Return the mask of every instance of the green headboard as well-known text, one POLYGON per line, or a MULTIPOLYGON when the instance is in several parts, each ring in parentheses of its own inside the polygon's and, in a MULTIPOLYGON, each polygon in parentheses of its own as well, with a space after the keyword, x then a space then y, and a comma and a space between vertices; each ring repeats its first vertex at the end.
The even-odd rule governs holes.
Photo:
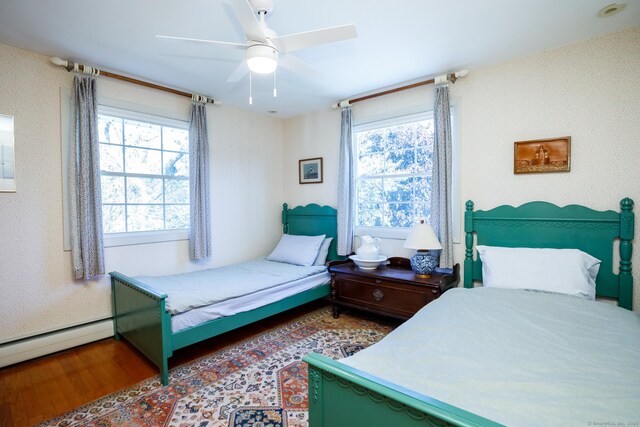
POLYGON ((316 204, 310 204, 289 209, 287 203, 283 204, 282 217, 283 231, 285 234, 300 235, 326 235, 326 237, 333 237, 328 254, 327 260, 331 260, 344 259, 345 257, 338 256, 336 251, 337 243, 337 210, 329 206, 320 206, 316 204))
POLYGON ((596 296, 618 298, 618 305, 628 309, 632 308, 633 281, 631 256, 634 233, 634 225, 633 200, 626 198, 620 202, 621 211, 598 211, 579 205, 560 207, 550 203, 538 201, 532 202, 516 207, 506 205, 483 211, 474 211, 473 201, 466 202, 465 223, 465 239, 464 286, 468 288, 473 287, 473 281, 482 281, 482 265, 480 259, 473 260, 473 235, 476 234, 476 244, 481 245, 512 247, 547 248, 575 248, 590 254, 602 261, 596 281, 596 296), (615 239, 619 239, 619 274, 613 274, 613 245, 615 239))

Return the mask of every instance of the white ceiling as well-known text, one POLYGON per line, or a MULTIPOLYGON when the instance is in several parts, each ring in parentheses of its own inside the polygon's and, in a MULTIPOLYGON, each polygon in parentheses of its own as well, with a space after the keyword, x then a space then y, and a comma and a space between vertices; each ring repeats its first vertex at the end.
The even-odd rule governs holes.
POLYGON ((253 106, 248 105, 248 76, 235 83, 227 83, 228 77, 244 57, 242 52, 215 46, 156 39, 155 34, 161 34, 244 43, 244 37, 229 5, 222 0, 0 0, 0 43, 15 46, 51 56, 57 56, 209 96, 240 108, 285 117, 325 108, 338 100, 464 68, 471 69, 564 45, 640 24, 640 0, 621 0, 628 4, 620 14, 606 18, 597 18, 597 11, 614 0, 462 0, 446 1, 424 0, 275 0, 275 10, 267 18, 267 25, 280 35, 351 23, 356 25, 359 38, 298 51, 292 54, 313 66, 325 77, 319 81, 310 81, 281 68, 277 73, 278 98, 272 98, 273 80, 271 76, 254 76, 253 106))

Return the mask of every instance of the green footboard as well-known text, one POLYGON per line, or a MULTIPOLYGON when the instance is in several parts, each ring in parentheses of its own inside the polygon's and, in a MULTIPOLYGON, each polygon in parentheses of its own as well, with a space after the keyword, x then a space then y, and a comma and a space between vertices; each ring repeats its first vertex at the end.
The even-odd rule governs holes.
POLYGON ((380 379, 316 353, 312 353, 303 359, 309 364, 309 424, 313 427, 376 427, 401 426, 405 427, 418 426, 474 426, 493 427, 501 425, 463 410, 380 379))
POLYGON ((159 367, 163 384, 168 384, 168 359, 172 354, 171 316, 165 311, 165 304, 166 294, 162 294, 129 277, 113 271, 111 275, 114 321, 114 336, 118 339, 122 336, 139 350, 157 366, 159 367))

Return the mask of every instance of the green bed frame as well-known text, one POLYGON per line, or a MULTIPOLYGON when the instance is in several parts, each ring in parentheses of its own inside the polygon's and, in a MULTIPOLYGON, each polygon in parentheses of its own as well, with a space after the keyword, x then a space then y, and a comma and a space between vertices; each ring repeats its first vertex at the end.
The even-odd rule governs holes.
MULTIPOLYGON (((114 336, 117 340, 124 338, 134 346, 159 367, 162 384, 168 385, 168 360, 176 350, 246 325, 311 301, 328 296, 330 288, 328 283, 258 308, 231 316, 216 319, 172 334, 171 327, 171 316, 165 307, 167 295, 152 288, 137 280, 117 272, 111 272, 114 336)), ((319 235, 324 234, 328 237, 333 237, 328 256, 329 260, 342 259, 336 255, 336 239, 337 231, 336 210, 331 207, 312 204, 291 209, 284 203, 282 213, 283 233, 301 235, 319 235)))
MULTIPOLYGON (((579 205, 561 207, 545 202, 531 202, 518 207, 502 206, 486 211, 474 211, 473 201, 466 202, 465 223, 465 237, 464 287, 469 288, 482 279, 480 259, 473 260, 474 234, 478 244, 512 247, 578 248, 602 260, 596 283, 598 296, 616 298, 620 307, 631 309, 633 286, 631 257, 634 234, 633 200, 626 198, 620 202, 620 211, 598 211, 579 205), (614 239, 619 241, 619 274, 613 274, 614 250, 614 239)), ((311 427, 456 426, 498 426, 499 424, 445 403, 380 379, 319 354, 313 353, 303 359, 309 364, 309 418, 311 427)))

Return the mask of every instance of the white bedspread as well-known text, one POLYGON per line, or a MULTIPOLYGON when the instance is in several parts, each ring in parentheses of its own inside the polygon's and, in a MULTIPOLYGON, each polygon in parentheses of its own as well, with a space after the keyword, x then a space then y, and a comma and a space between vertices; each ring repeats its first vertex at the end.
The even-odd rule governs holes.
POLYGON ((246 295, 315 274, 326 270, 326 266, 299 266, 278 262, 268 261, 264 257, 228 266, 168 276, 140 276, 135 278, 139 281, 167 294, 166 309, 172 314, 177 314, 195 308, 213 304, 230 299, 246 295))
POLYGON ((378 343, 341 362, 389 381, 508 426, 556 426, 639 425, 640 421, 640 314, 607 304, 565 295, 527 291, 490 288, 452 289, 420 311, 416 315, 378 343))

